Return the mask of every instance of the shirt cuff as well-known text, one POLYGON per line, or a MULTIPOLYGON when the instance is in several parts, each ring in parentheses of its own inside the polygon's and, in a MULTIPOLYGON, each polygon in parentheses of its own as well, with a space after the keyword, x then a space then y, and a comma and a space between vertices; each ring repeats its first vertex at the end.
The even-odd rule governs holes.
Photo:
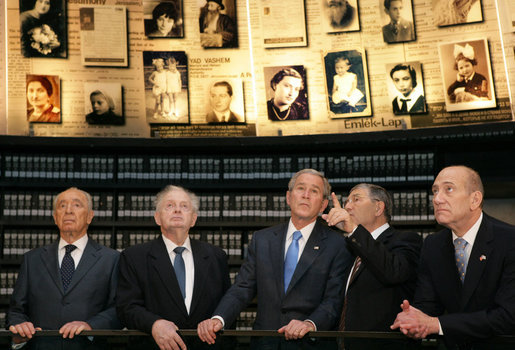
POLYGON ((439 333, 437 334, 441 335, 444 335, 443 330, 440 323, 439 319, 437 318, 438 323, 439 327, 439 333))
POLYGON ((225 324, 224 319, 220 316, 216 315, 214 316, 210 319, 215 319, 220 321, 222 324, 222 330, 225 326, 225 324))
POLYGON ((19 344, 12 343, 11 348, 12 350, 16 350, 20 349, 26 345, 27 343, 28 342, 24 342, 22 343, 17 343, 19 344))
POLYGON ((314 331, 317 331, 317 327, 315 323, 313 323, 315 322, 309 319, 306 319, 305 322, 309 322, 313 325, 314 329, 314 331))

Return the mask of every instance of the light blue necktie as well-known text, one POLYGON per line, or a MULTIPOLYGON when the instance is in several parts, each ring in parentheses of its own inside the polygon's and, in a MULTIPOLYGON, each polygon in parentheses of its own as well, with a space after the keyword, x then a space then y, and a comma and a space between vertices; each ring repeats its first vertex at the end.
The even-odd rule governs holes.
POLYGON ((73 258, 71 256, 71 252, 77 248, 75 245, 70 244, 65 246, 65 254, 61 263, 61 275, 62 279, 63 289, 65 293, 72 279, 73 274, 75 270, 75 266, 73 258))
POLYGON ((468 261, 467 261, 466 257, 465 248, 467 244, 467 241, 462 238, 458 238, 454 240, 456 264, 458 269, 460 279, 463 284, 465 276, 468 261))
POLYGON ((292 241, 290 244, 287 251, 284 266, 284 291, 286 292, 296 267, 298 259, 299 247, 298 239, 302 238, 302 233, 299 231, 294 231, 292 241))
POLYGON ((173 250, 176 254, 174 261, 174 268, 178 283, 179 284, 182 296, 185 298, 185 264, 182 255, 183 251, 187 248, 183 247, 177 247, 173 250))

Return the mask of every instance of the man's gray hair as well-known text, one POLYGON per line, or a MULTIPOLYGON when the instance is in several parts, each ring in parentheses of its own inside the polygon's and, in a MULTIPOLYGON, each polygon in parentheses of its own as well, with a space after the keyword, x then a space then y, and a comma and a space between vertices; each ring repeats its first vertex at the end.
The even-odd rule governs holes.
POLYGON ((393 209, 393 202, 391 194, 382 187, 378 185, 366 183, 361 183, 356 185, 351 189, 349 193, 357 189, 365 189, 368 193, 369 197, 373 200, 379 201, 384 203, 384 215, 388 223, 390 223, 392 215, 393 209))
POLYGON ((164 197, 169 193, 175 190, 176 191, 181 191, 185 192, 188 196, 191 202, 194 212, 198 214, 200 203, 199 198, 192 192, 180 186, 170 185, 168 185, 156 195, 155 202, 155 209, 157 212, 162 202, 164 197))
POLYGON ((288 191, 292 191, 299 176, 303 174, 310 174, 318 176, 322 179, 324 187, 323 189, 323 193, 324 199, 329 199, 329 197, 331 193, 331 185, 330 185, 328 180, 324 175, 324 174, 314 169, 311 169, 307 168, 309 169, 304 169, 299 171, 293 175, 289 182, 288 187, 288 191))
POLYGON ((53 202, 53 210, 55 213, 57 205, 57 201, 60 195, 67 191, 71 190, 75 190, 81 193, 86 197, 88 210, 91 211, 93 210, 93 205, 92 196, 87 192, 77 188, 78 187, 71 187, 61 192, 54 197, 53 202))

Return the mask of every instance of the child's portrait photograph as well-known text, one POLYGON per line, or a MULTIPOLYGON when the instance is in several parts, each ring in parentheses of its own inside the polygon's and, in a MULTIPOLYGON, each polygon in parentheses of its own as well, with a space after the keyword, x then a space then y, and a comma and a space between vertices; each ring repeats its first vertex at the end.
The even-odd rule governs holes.
POLYGON ((272 121, 284 121, 309 120, 308 96, 306 78, 306 71, 304 66, 299 65, 297 66, 286 66, 264 67, 265 88, 267 101, 267 111, 268 119, 272 121))
POLYGON ((145 93, 146 117, 148 123, 167 124, 189 124, 188 86, 188 63, 185 51, 143 51, 145 93))
POLYGON ((221 79, 214 79, 206 85, 206 123, 211 124, 232 124, 245 123, 244 105, 243 84, 242 79, 229 78, 223 78, 221 79))
POLYGON ((66 4, 64 0, 19 0, 20 24, 20 30, 21 50, 24 57, 36 57, 67 58, 67 29, 66 4))
POLYGON ((496 107, 496 103, 488 44, 486 39, 464 41, 441 44, 439 46, 440 63, 444 88, 445 102, 447 111, 455 111, 477 109, 492 108, 496 107))
POLYGON ((27 116, 28 122, 35 123, 61 123, 60 97, 60 81, 59 76, 47 75, 28 75, 26 77, 27 116))
POLYGON ((383 10, 380 11, 382 22, 382 29, 383 41, 387 43, 394 43, 414 41, 416 38, 413 13, 411 0, 379 0, 379 8, 383 10))
POLYGON ((327 101, 330 118, 340 118, 370 116, 371 112, 370 96, 366 58, 364 50, 360 49, 355 50, 339 51, 329 51, 323 53, 324 71, 326 81, 327 101))
POLYGON ((427 112, 426 105, 423 82, 422 67, 421 63, 417 61, 415 62, 409 62, 391 63, 386 65, 387 84, 389 96, 392 103, 392 110, 395 115, 401 115, 423 113, 427 112))
POLYGON ((437 26, 447 26, 470 23, 480 22, 483 20, 481 0, 432 0, 432 4, 435 24, 437 26))
POLYGON ((109 83, 104 82, 100 83, 84 83, 84 93, 85 119, 88 124, 93 125, 122 125, 125 123, 123 113, 122 87, 120 83, 109 83))
POLYGON ((351 32, 360 30, 360 26, 358 2, 357 0, 321 0, 322 16, 322 22, 326 33, 351 32))
POLYGON ((144 24, 145 35, 150 38, 184 38, 183 17, 183 7, 182 0, 171 0, 151 1, 143 0, 144 24))

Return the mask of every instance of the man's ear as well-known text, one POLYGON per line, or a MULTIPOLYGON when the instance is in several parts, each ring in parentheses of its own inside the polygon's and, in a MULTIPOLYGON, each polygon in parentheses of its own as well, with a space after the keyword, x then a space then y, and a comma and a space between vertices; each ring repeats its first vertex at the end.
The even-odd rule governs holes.
POLYGON ((376 201, 376 209, 375 216, 382 216, 384 214, 385 208, 385 203, 381 201, 376 201))

